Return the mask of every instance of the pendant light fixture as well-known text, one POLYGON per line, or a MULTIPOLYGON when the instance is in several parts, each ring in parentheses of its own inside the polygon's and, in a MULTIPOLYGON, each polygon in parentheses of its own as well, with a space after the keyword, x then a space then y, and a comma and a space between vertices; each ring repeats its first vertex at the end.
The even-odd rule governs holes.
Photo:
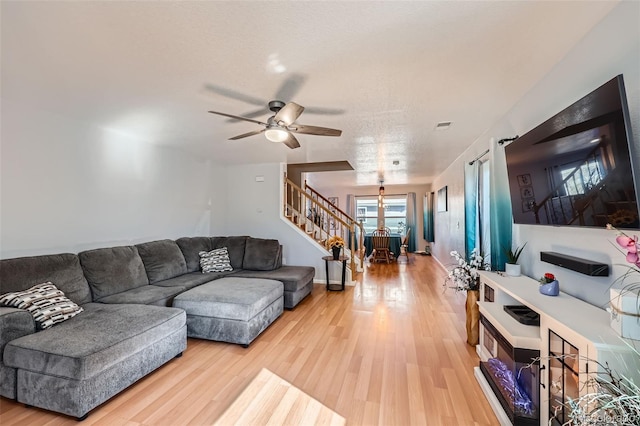
POLYGON ((384 191, 385 189, 383 185, 384 180, 380 180, 380 184, 378 198, 378 207, 381 208, 383 207, 384 199, 384 191))

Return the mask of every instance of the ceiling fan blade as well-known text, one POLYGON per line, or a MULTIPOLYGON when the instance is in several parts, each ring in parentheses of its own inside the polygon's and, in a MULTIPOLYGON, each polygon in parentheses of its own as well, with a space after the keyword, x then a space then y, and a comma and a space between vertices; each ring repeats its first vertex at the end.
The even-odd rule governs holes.
POLYGON ((205 89, 223 96, 233 99, 239 100, 253 105, 260 106, 264 106, 266 103, 266 101, 229 89, 219 86, 211 84, 205 84, 205 89))
POLYGON ((341 130, 315 126, 303 125, 295 125, 290 127, 289 130, 297 133, 314 135, 327 136, 341 136, 342 132, 341 130))
POLYGON ((282 108, 278 112, 275 116, 274 119, 277 124, 283 126, 288 126, 294 123, 297 118, 301 115, 305 108, 293 102, 289 102, 282 108))
POLYGON ((262 125, 267 125, 267 123, 266 123, 248 118, 220 112, 212 111, 207 111, 210 113, 224 116, 239 120, 247 121, 262 125))
MULTIPOLYGON (((261 109, 250 111, 252 112, 242 114, 242 117, 247 118, 255 118, 264 115, 268 114, 270 111, 266 108, 261 108, 261 109)), ((228 119, 227 122, 236 122, 239 120, 233 119, 228 119)))
POLYGON ((300 147, 300 145, 298 141, 295 137, 294 135, 289 132, 288 133, 288 138, 282 142, 288 147, 292 149, 296 149, 296 148, 300 147))
POLYGON ((229 138, 229 140, 236 140, 251 136, 259 134, 264 132, 267 129, 260 129, 262 130, 258 130, 246 133, 233 137, 229 138))
POLYGON ((347 111, 343 109, 334 108, 312 107, 305 107, 305 112, 307 113, 321 115, 341 115, 343 114, 347 111))
POLYGON ((306 78, 303 74, 293 73, 283 82, 281 86, 275 94, 274 99, 283 100, 288 100, 293 99, 304 83, 306 78))

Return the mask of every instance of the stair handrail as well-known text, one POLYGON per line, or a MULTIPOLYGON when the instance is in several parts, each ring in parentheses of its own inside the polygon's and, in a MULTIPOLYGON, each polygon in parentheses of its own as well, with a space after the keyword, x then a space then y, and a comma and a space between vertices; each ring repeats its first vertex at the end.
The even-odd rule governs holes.
POLYGON ((312 187, 305 182, 305 189, 308 189, 312 194, 317 196, 326 202, 331 205, 339 212, 349 220, 353 222, 357 221, 354 219, 347 213, 334 204, 320 193, 312 187))
MULTIPOLYGON (((350 257, 350 266, 352 273, 352 280, 356 279, 356 265, 354 257, 356 253, 355 240, 355 227, 359 226, 361 230, 360 234, 361 248, 364 243, 362 233, 363 226, 356 222, 349 223, 345 220, 318 201, 309 193, 287 178, 285 173, 284 181, 285 179, 284 210, 285 217, 287 214, 287 209, 290 208, 305 218, 305 223, 308 219, 304 211, 300 211, 303 204, 306 211, 307 205, 307 201, 310 203, 311 207, 323 212, 329 219, 333 219, 337 224, 342 225, 343 229, 350 231, 351 240, 349 246, 352 255, 350 257), (300 208, 297 210, 293 202, 294 196, 294 192, 302 200, 299 200, 300 208)), ((325 223, 318 224, 313 221, 314 230, 318 225, 321 240, 326 240, 325 236, 327 237, 331 235, 331 229, 325 229, 325 223)), ((363 259, 359 255, 361 266, 363 268, 363 259)), ((328 219, 327 226, 331 223, 328 219)), ((337 235, 337 228, 334 234, 337 235)))
MULTIPOLYGON (((305 179, 305 190, 308 189, 312 194, 317 196, 326 202, 334 208, 338 212, 340 212, 350 225, 347 227, 351 230, 351 234, 352 240, 354 237, 355 229, 352 229, 352 225, 359 227, 359 232, 358 247, 363 248, 364 246, 364 233, 365 235, 364 227, 361 223, 351 216, 346 212, 334 204, 319 192, 309 185, 305 179)), ((360 268, 363 268, 364 262, 364 257, 359 254, 360 268)), ((352 249, 351 249, 352 253, 356 252, 352 249)))

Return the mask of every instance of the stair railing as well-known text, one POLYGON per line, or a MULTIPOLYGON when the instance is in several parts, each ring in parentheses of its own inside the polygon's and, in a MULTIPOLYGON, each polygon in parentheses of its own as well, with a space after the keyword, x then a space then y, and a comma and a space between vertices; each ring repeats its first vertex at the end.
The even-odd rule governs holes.
MULTIPOLYGON (((353 238, 355 232, 357 235, 357 248, 351 248, 352 258, 354 254, 357 255, 360 263, 360 268, 363 268, 364 262, 364 256, 356 249, 358 248, 364 249, 364 236, 365 232, 362 224, 343 210, 333 203, 319 192, 309 185, 305 179, 305 184, 304 189, 311 194, 313 198, 332 212, 344 222, 346 222, 350 231, 349 235, 353 238), (357 227, 357 232, 355 231, 357 227)), ((346 238, 345 241, 349 241, 346 238)))
MULTIPOLYGON (((352 280, 356 279, 356 267, 355 256, 359 252, 357 247, 364 247, 363 226, 354 220, 350 220, 339 214, 337 208, 326 205, 324 197, 319 198, 317 192, 306 191, 288 179, 285 174, 284 183, 284 209, 283 214, 310 236, 319 244, 324 247, 324 243, 331 235, 337 235, 343 238, 350 251, 350 268, 352 272, 352 280), (359 245, 356 247, 356 234, 359 234, 359 245)), ((360 260, 360 268, 364 267, 362 256, 358 256, 360 260)))

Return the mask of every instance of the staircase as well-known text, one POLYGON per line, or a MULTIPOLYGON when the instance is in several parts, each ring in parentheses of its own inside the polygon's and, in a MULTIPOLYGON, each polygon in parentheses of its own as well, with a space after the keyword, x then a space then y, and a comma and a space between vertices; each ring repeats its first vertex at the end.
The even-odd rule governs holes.
POLYGON ((364 230, 362 225, 305 182, 304 189, 300 187, 287 178, 285 173, 284 182, 284 198, 283 212, 285 217, 320 246, 326 248, 324 243, 331 236, 336 235, 342 237, 345 242, 344 255, 350 258, 349 268, 351 272, 351 280, 355 280, 358 270, 363 270, 364 256, 364 230))

